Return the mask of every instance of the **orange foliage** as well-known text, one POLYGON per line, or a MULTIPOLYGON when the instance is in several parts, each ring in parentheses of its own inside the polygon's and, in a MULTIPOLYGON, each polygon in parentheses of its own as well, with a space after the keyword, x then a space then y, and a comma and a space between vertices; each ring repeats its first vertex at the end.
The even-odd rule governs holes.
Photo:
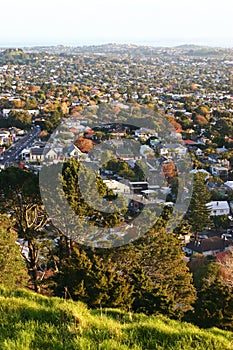
POLYGON ((203 125, 208 124, 208 123, 207 119, 203 116, 202 115, 198 115, 194 118, 196 119, 194 120, 196 124, 203 125))
POLYGON ((164 163, 162 167, 163 174, 165 178, 172 178, 176 176, 177 175, 177 171, 175 163, 173 161, 169 161, 169 162, 164 163))
POLYGON ((79 148, 83 153, 87 153, 93 149, 94 145, 92 141, 83 137, 84 136, 79 136, 77 140, 76 140, 74 144, 75 144, 75 146, 79 148))

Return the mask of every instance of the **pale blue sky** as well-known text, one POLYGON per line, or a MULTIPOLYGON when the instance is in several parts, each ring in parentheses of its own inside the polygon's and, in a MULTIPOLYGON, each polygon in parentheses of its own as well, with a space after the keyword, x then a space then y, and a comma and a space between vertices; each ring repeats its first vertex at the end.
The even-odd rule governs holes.
POLYGON ((174 1, 170 0, 120 0, 116 1, 106 0, 40 0, 36 2, 29 0, 9 0, 1 3, 0 37, 0 46, 6 46, 49 44, 80 45, 111 42, 128 43, 162 44, 171 46, 186 43, 202 44, 233 47, 233 0, 223 0, 219 1, 207 0, 197 0, 193 1, 181 0, 174 1))

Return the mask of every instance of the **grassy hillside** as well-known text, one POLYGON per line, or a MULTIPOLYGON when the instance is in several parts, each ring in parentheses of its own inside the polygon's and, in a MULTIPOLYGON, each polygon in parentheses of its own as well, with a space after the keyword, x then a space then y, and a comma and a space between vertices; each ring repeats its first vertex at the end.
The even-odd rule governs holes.
POLYGON ((233 333, 222 331, 217 329, 201 330, 189 324, 169 320, 163 316, 149 317, 139 314, 133 315, 117 310, 88 310, 84 304, 78 302, 64 301, 58 298, 47 298, 24 290, 12 291, 0 287, 0 350, 31 350, 36 349, 61 350, 65 349, 102 350, 128 350, 151 350, 168 349, 176 350, 184 349, 209 350, 213 349, 220 350, 233 349, 233 333))

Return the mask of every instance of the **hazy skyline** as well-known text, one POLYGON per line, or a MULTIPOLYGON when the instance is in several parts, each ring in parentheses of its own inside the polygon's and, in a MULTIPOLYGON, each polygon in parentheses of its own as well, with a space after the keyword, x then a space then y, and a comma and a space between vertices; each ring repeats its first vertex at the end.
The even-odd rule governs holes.
POLYGON ((1 4, 2 17, 0 23, 0 46, 45 45, 81 45, 98 44, 111 42, 120 43, 129 43, 168 46, 173 46, 186 43, 214 46, 233 47, 233 26, 232 22, 233 0, 223 0, 217 3, 207 0, 197 0, 192 3, 182 0, 173 1, 169 0, 158 1, 154 0, 120 0, 112 2, 105 0, 96 1, 92 0, 81 2, 77 0, 40 0, 39 4, 27 0, 12 0, 1 4))

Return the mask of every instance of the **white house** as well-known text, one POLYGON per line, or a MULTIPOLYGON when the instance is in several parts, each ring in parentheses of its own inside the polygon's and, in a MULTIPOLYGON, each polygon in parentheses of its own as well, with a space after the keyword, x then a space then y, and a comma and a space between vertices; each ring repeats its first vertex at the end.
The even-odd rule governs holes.
POLYGON ((26 148, 22 150, 21 153, 22 160, 29 160, 30 158, 30 148, 26 148))
POLYGON ((0 130, 0 145, 1 145, 5 144, 9 142, 10 132, 5 130, 0 130))
POLYGON ((224 167, 216 165, 215 166, 211 166, 210 168, 212 175, 218 177, 222 179, 227 179, 228 175, 228 169, 224 167))
POLYGON ((197 156, 201 156, 203 153, 203 151, 199 148, 198 147, 195 151, 195 153, 197 156))
POLYGON ((45 151, 45 158, 49 160, 52 160, 57 159, 57 155, 58 156, 54 149, 50 149, 52 148, 48 149, 45 151))
POLYGON ((190 172, 190 173, 195 174, 199 173, 199 172, 204 174, 205 176, 205 180, 207 180, 211 176, 209 172, 204 169, 192 169, 190 172))
POLYGON ((156 131, 149 129, 145 128, 142 128, 135 130, 135 136, 141 138, 145 138, 147 139, 152 136, 158 137, 158 133, 156 131))
POLYGON ((79 159, 81 157, 85 156, 85 154, 81 152, 81 151, 78 147, 73 144, 71 144, 73 145, 69 147, 68 152, 68 156, 77 158, 79 159))
POLYGON ((126 185, 125 184, 115 180, 110 179, 112 180, 105 179, 107 180, 103 180, 103 181, 107 186, 110 189, 114 191, 114 193, 130 193, 130 187, 126 185))
POLYGON ((147 157, 149 155, 154 155, 154 153, 152 149, 148 146, 146 145, 142 145, 140 148, 140 155, 144 157, 147 157))
POLYGON ((212 201, 208 203, 207 204, 211 211, 210 216, 214 216, 229 215, 230 213, 230 209, 229 205, 227 201, 212 201))
POLYGON ((228 188, 233 191, 233 181, 228 181, 223 184, 228 188))
POLYGON ((31 148, 30 153, 30 161, 43 161, 44 159, 44 148, 34 147, 35 148, 31 148))
POLYGON ((160 150, 160 154, 165 156, 169 154, 169 155, 173 156, 177 156, 181 158, 184 157, 187 152, 187 148, 182 145, 174 143, 175 144, 170 143, 172 144, 167 144, 163 147, 160 150))

